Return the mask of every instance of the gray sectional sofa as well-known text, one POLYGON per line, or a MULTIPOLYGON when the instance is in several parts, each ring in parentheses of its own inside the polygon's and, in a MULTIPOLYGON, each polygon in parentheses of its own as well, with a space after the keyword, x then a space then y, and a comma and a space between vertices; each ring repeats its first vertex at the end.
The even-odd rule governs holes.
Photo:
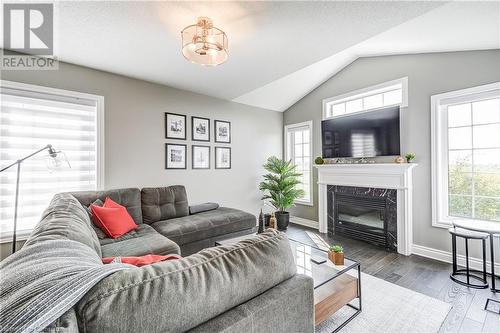
POLYGON ((142 189, 130 188, 105 191, 70 192, 83 206, 87 207, 99 198, 102 202, 109 197, 126 208, 139 227, 135 230, 117 239, 107 238, 100 230, 96 230, 102 247, 103 257, 120 256, 126 253, 130 256, 137 256, 150 253, 157 254, 170 254, 174 253, 188 255, 205 248, 214 246, 217 239, 228 238, 253 233, 256 229, 256 219, 254 215, 232 208, 220 207, 216 209, 191 215, 184 186, 176 185, 174 186, 142 189))
POLYGON ((166 188, 124 189, 101 192, 63 193, 56 195, 24 246, 28 247, 47 240, 67 239, 81 243, 94 250, 96 258, 107 256, 131 256, 153 253, 159 254, 181 252, 184 258, 119 271, 105 278, 88 291, 76 305, 47 328, 45 332, 235 332, 314 332, 313 282, 311 278, 298 274, 287 238, 281 232, 269 231, 232 245, 207 248, 191 255, 184 254, 213 243, 216 238, 252 231, 255 225, 255 218, 250 214, 227 208, 192 215, 188 215, 189 209, 183 187, 174 186, 166 188), (102 201, 107 195, 126 208, 140 228, 118 239, 100 238, 85 208, 99 197, 102 201))

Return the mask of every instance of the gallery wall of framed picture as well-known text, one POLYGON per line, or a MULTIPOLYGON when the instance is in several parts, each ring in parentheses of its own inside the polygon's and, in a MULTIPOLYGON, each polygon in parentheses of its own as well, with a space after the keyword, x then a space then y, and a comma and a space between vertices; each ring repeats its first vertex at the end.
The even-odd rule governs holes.
POLYGON ((170 140, 177 140, 174 142, 169 142, 165 143, 165 169, 188 169, 188 155, 191 159, 191 169, 195 170, 210 169, 212 165, 211 159, 214 155, 214 163, 215 169, 231 169, 231 147, 225 146, 231 143, 231 121, 216 119, 212 120, 208 118, 194 116, 190 116, 191 144, 178 143, 178 140, 187 140, 188 124, 187 120, 188 116, 181 114, 165 112, 165 139, 170 140), (212 136, 211 129, 212 127, 215 146, 210 146, 212 136), (213 120, 213 127, 210 124, 213 120))

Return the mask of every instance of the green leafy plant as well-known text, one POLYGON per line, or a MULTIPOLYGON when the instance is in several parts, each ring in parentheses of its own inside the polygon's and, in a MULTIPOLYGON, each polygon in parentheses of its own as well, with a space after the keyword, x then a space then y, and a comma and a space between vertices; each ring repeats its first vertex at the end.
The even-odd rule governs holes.
POLYGON ((290 161, 286 161, 273 156, 271 156, 264 165, 265 170, 269 172, 263 176, 264 180, 259 184, 259 189, 264 192, 262 199, 265 200, 269 200, 269 203, 275 207, 278 211, 283 212, 294 205, 294 201, 300 198, 305 194, 303 190, 296 188, 301 183, 299 177, 302 175, 296 171, 296 166, 290 161))
POLYGON ((320 165, 324 164, 324 161, 322 157, 318 156, 319 157, 316 157, 314 161, 316 165, 320 165))
POLYGON ((410 152, 411 153, 407 153, 405 156, 406 159, 408 163, 412 161, 415 157, 415 154, 410 152))
POLYGON ((339 245, 331 245, 329 248, 329 250, 335 253, 343 253, 343 247, 339 245))

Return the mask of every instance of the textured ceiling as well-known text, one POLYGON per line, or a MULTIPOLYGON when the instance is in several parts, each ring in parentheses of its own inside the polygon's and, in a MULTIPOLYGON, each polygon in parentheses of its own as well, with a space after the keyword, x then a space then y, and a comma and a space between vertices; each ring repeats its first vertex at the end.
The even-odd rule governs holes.
POLYGON ((142 79, 225 99, 275 110, 282 111, 298 100, 340 69, 360 56, 390 54, 401 52, 435 52, 444 49, 463 49, 492 48, 494 36, 498 48, 498 2, 475 4, 473 8, 466 7, 467 3, 451 4, 466 8, 467 17, 459 9, 458 20, 449 20, 453 26, 446 26, 443 34, 433 33, 442 28, 438 19, 447 18, 448 12, 438 10, 447 8, 450 4, 432 1, 368 2, 217 2, 138 2, 60 1, 55 3, 57 49, 55 54, 63 61, 142 79), (185 26, 195 23, 198 16, 209 16, 214 20, 214 24, 226 32, 229 39, 229 60, 223 65, 211 68, 194 65, 185 60, 180 51, 180 32, 185 26), (483 37, 479 43, 475 34, 467 34, 464 39, 452 32, 471 21, 490 20, 496 8, 496 31, 482 30, 483 37), (442 13, 430 20, 417 21, 434 12, 442 13), (421 39, 413 34, 421 30, 426 33, 421 39), (428 27, 437 24, 434 32, 428 27), (409 32, 411 40, 403 38, 409 32), (413 22, 410 28, 404 25, 413 22), (488 8, 481 11, 474 8, 488 8), (380 36, 386 38, 377 41, 380 36))

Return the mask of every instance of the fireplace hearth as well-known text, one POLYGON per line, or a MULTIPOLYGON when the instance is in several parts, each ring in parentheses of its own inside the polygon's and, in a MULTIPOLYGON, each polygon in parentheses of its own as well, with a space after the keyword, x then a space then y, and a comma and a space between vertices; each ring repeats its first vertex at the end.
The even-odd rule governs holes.
POLYGON ((395 251, 397 250, 397 191, 393 189, 387 189, 332 185, 328 185, 327 190, 328 228, 328 233, 342 235, 347 237, 362 240, 395 251))

